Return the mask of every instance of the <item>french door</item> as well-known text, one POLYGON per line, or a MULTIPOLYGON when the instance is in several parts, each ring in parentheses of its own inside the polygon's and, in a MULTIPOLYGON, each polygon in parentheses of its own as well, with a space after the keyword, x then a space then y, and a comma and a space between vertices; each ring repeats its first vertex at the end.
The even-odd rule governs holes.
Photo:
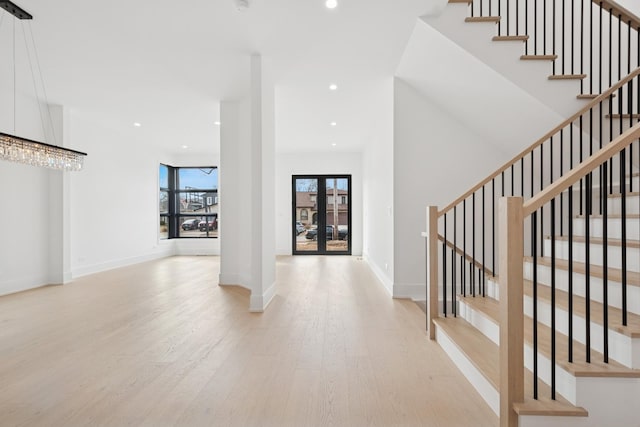
POLYGON ((292 242, 294 255, 310 254, 337 255, 351 255, 351 175, 293 175, 292 180, 292 242))

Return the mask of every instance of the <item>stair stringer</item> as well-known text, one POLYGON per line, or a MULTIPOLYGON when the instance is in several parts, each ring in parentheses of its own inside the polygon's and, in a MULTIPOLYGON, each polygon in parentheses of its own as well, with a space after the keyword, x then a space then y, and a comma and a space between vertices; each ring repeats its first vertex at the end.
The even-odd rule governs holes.
POLYGON ((449 3, 439 15, 422 16, 420 20, 433 28, 540 101, 565 118, 569 117, 585 105, 585 100, 579 100, 575 97, 580 93, 580 82, 572 80, 549 81, 548 77, 552 74, 551 61, 524 61, 520 59, 524 52, 523 42, 514 41, 504 42, 496 42, 492 41, 493 36, 497 35, 495 23, 468 23, 464 21, 468 14, 468 3, 449 3))

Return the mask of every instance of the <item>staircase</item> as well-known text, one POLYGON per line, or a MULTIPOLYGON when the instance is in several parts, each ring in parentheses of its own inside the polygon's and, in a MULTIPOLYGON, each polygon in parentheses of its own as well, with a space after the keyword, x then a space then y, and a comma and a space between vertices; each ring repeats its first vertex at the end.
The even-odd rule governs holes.
MULTIPOLYGON (((427 322, 430 337, 438 342, 506 426, 640 426, 640 211, 640 32, 640 20, 612 1, 510 0, 449 0, 453 13, 444 12, 445 20, 426 19, 440 31, 452 33, 446 24, 465 7, 464 25, 498 25, 492 41, 525 44, 519 58, 523 63, 547 61, 553 63, 549 80, 579 81, 571 102, 560 108, 565 112, 576 100, 581 103, 568 118, 510 161, 441 210, 432 206, 427 209, 427 322), (575 50, 578 37, 564 31, 577 12, 589 20, 573 26, 598 32, 587 37, 598 59, 587 63, 575 50), (541 31, 538 21, 546 19, 547 2, 554 19, 541 31), (562 43, 558 47, 556 30, 562 27, 562 43), (546 37, 555 40, 549 50, 546 37), (539 3, 545 5, 542 14, 537 8, 539 3)), ((465 48, 490 63, 496 56, 474 45, 466 42, 465 48)), ((464 41, 457 26, 451 38, 464 41)), ((500 67, 500 59, 496 69, 509 75, 513 70, 500 67)))

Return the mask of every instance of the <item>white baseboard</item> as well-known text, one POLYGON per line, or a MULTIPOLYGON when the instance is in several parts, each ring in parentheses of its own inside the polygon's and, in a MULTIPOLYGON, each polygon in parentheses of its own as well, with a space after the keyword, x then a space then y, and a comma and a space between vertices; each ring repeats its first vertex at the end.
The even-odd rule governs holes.
POLYGON ((37 275, 22 277, 21 278, 4 281, 0 281, 0 296, 12 294, 38 288, 49 285, 48 278, 46 274, 44 275, 37 275))
POLYGON ((375 262, 369 257, 367 253, 363 253, 362 258, 367 263, 374 274, 378 279, 383 286, 387 291, 390 296, 394 297, 393 286, 393 282, 375 262))
POLYGON ((173 248, 167 248, 166 250, 128 258, 118 259, 72 269, 72 277, 75 278, 110 270, 117 268, 124 267, 140 263, 168 257, 173 255, 173 248))
POLYGON ((423 283, 404 283, 406 284, 398 283, 393 283, 393 298, 404 299, 411 299, 415 301, 421 301, 425 300, 426 296, 426 285, 423 283))
POLYGON ((250 306, 249 311, 259 313, 264 312, 275 296, 276 292, 276 284, 274 281, 264 293, 260 295, 256 295, 252 292, 250 299, 250 306))

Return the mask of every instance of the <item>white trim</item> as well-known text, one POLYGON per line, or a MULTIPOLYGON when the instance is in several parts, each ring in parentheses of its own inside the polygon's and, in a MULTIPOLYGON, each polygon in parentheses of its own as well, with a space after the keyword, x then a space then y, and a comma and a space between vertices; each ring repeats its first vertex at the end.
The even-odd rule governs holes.
POLYGON ((393 287, 393 283, 392 281, 375 262, 371 259, 367 253, 363 253, 362 258, 368 265, 374 274, 378 279, 390 296, 394 298, 393 287))
POLYGON ((144 255, 134 256, 134 257, 118 259, 72 269, 72 277, 75 278, 110 270, 117 268, 124 267, 140 263, 159 259, 171 256, 173 256, 173 248, 170 249, 144 255))
POLYGON ((48 276, 48 274, 25 277, 4 282, 0 282, 0 296, 8 295, 16 293, 39 288, 50 285, 48 276))
POLYGON ((409 283, 405 284, 399 283, 393 283, 393 298, 403 299, 411 299, 414 301, 424 301, 426 297, 426 284, 422 283, 409 283))
POLYGON ((499 393, 479 370, 475 366, 460 349, 441 328, 436 326, 436 340, 457 367, 494 412, 499 417, 500 401, 499 393))
POLYGON ((249 312, 259 313, 264 312, 275 296, 276 292, 276 284, 274 281, 269 288, 261 295, 254 295, 253 292, 250 298, 250 305, 249 312))
POLYGON ((235 286, 233 285, 242 287, 246 289, 251 289, 245 285, 248 283, 248 280, 240 274, 229 273, 225 274, 226 273, 220 273, 218 277, 218 282, 220 285, 235 286))

